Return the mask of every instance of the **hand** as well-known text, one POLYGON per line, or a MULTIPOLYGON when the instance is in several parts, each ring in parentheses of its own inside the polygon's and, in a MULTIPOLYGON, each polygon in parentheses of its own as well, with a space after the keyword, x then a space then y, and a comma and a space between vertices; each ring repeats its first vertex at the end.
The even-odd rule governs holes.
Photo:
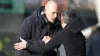
POLYGON ((45 44, 49 42, 51 39, 51 37, 49 36, 44 36, 44 38, 42 40, 45 44))
POLYGON ((20 38, 21 42, 17 43, 14 44, 14 48, 18 50, 21 50, 27 47, 26 46, 27 43, 24 39, 20 38))

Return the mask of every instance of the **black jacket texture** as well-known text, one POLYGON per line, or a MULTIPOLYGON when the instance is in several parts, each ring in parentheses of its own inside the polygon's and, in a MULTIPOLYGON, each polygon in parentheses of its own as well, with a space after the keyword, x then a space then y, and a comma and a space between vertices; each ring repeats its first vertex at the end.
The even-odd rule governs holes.
POLYGON ((62 44, 64 45, 65 53, 64 55, 59 55, 62 56, 86 56, 86 49, 85 42, 85 38, 81 32, 81 28, 79 22, 76 17, 72 17, 69 19, 69 23, 64 27, 64 29, 60 31, 54 35, 53 35, 51 40, 46 44, 41 45, 41 44, 34 49, 35 48, 31 48, 36 46, 36 44, 31 44, 30 42, 30 45, 26 48, 33 50, 39 50, 36 52, 41 53, 42 53, 42 54, 53 50, 53 49, 62 44), (41 46, 41 48, 38 47, 41 46))
MULTIPOLYGON (((39 44, 43 44, 42 39, 44 36, 53 36, 54 33, 55 35, 56 31, 57 33, 60 28, 61 30, 60 22, 57 18, 55 21, 55 23, 52 23, 47 20, 45 16, 45 14, 41 14, 41 11, 45 10, 44 9, 44 7, 42 7, 32 13, 32 15, 31 15, 25 19, 23 23, 22 24, 19 34, 19 38, 20 37, 24 39, 29 43, 34 44, 32 43, 36 44, 35 48, 33 45, 32 49, 33 47, 35 49, 39 44), (34 41, 38 41, 36 42, 34 43, 34 41)), ((24 49, 20 51, 19 52, 19 56, 45 56, 43 55, 48 56, 56 56, 56 52, 52 50, 53 51, 43 54, 37 53, 38 50, 31 51, 33 50, 31 49, 25 48, 27 49, 24 49), (37 52, 34 52, 35 51, 37 52)), ((41 51, 41 46, 39 48, 41 51)))

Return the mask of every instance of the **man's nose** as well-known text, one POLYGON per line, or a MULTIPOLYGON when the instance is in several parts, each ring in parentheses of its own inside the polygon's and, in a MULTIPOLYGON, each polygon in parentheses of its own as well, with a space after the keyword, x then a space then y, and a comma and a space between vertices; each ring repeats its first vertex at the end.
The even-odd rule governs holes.
POLYGON ((55 19, 57 17, 57 13, 55 13, 54 15, 55 19))

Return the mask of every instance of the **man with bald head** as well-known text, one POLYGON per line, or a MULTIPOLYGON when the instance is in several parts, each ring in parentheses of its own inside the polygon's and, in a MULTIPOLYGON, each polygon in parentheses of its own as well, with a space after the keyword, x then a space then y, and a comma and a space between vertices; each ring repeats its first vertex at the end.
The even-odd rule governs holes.
POLYGON ((21 38, 25 40, 26 41, 28 42, 23 42, 19 41, 19 42, 14 44, 14 48, 18 50, 19 51, 19 55, 17 56, 56 56, 57 53, 53 50, 50 52, 44 54, 40 54, 35 51, 39 51, 37 50, 32 50, 32 49, 30 50, 31 47, 34 49, 37 47, 36 46, 39 46, 38 44, 42 44, 41 45, 45 43, 42 41, 42 40, 44 36, 51 36, 51 37, 57 32, 61 29, 60 20, 59 21, 57 17, 58 11, 58 6, 56 2, 54 1, 48 1, 46 5, 42 7, 41 7, 35 11, 29 16, 25 19, 21 26, 19 34, 19 38, 21 39, 21 38), (33 43, 37 45, 35 46, 34 48, 34 46, 28 46, 33 43), (24 46, 25 44, 25 48, 24 46))
POLYGON ((45 9, 45 13, 47 18, 50 22, 54 23, 55 20, 57 16, 58 11, 58 7, 56 3, 54 1, 50 1, 46 4, 45 9))

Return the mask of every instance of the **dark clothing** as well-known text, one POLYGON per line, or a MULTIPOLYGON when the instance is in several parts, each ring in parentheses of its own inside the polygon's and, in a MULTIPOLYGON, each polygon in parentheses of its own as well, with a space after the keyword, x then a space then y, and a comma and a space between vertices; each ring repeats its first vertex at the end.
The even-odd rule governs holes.
MULTIPOLYGON (((44 50, 40 51, 39 50, 38 46, 37 48, 34 48, 38 51, 36 52, 40 52, 41 54, 41 52, 44 53, 48 52, 52 50, 61 44, 63 44, 65 49, 66 56, 86 56, 86 55, 85 51, 86 53, 85 45, 85 39, 83 35, 82 36, 81 32, 77 33, 69 32, 65 29, 61 31, 60 32, 53 36, 52 40, 51 40, 46 44, 43 45, 42 48, 44 50)), ((30 43, 30 46, 28 48, 32 50, 35 50, 31 48, 33 47, 32 46, 30 43)), ((36 46, 34 45, 33 45, 34 47, 36 46)))
POLYGON ((7 54, 2 51, 0 51, 0 56, 9 56, 7 54))
MULTIPOLYGON (((55 33, 60 29, 61 29, 60 22, 58 19, 56 19, 54 24, 48 21, 46 17, 45 18, 45 14, 41 14, 41 13, 44 9, 44 7, 42 7, 37 10, 30 16, 25 19, 21 27, 20 33, 19 36, 20 37, 24 39, 29 43, 33 43, 35 41, 40 41, 40 43, 37 42, 36 44, 38 45, 39 44, 43 44, 42 40, 44 36, 51 36, 55 33)), ((55 56, 56 54, 56 52, 52 51, 48 53, 44 54, 40 54, 32 51, 26 48, 27 49, 21 50, 20 55, 21 56, 44 56, 42 55, 51 56, 55 56)), ((38 50, 33 50, 36 51, 38 50)))
POLYGON ((86 50, 85 43, 85 39, 83 35, 80 30, 81 30, 80 27, 78 20, 75 18, 70 18, 69 21, 69 23, 65 26, 63 30, 54 35, 52 39, 46 44, 42 45, 39 46, 43 47, 41 49, 37 46, 36 48, 31 48, 36 46, 36 44, 34 44, 35 42, 31 44, 30 42, 30 44, 27 48, 33 51, 36 50, 37 50, 38 53, 44 53, 48 52, 52 50, 61 44, 65 45, 64 46, 65 51, 65 55, 60 55, 63 56, 86 56, 86 50))
POLYGON ((61 44, 65 45, 64 46, 65 52, 65 56, 86 56, 85 50, 86 52, 85 45, 85 41, 84 36, 80 33, 82 32, 76 33, 76 34, 72 32, 68 32, 67 30, 62 30, 62 31, 53 36, 53 39, 45 45, 43 47, 43 51, 45 51, 46 52, 51 50, 57 46, 61 44), (56 42, 55 43, 55 41, 56 41, 56 42), (52 43, 53 43, 53 44, 52 45, 52 43))
POLYGON ((94 32, 94 30, 90 37, 87 41, 86 54, 86 56, 100 56, 100 28, 98 29, 94 32))

